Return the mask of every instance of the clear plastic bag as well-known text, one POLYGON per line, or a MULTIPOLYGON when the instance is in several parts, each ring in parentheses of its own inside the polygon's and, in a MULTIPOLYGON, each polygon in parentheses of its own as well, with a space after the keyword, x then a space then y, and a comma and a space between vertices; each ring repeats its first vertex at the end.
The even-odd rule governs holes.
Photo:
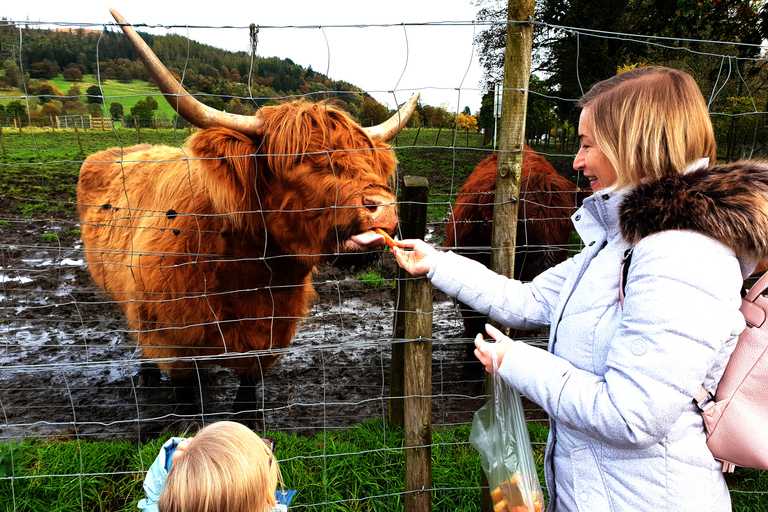
POLYGON ((543 495, 536 468, 519 392, 507 385, 498 374, 498 365, 494 354, 493 362, 494 368, 491 396, 488 402, 475 413, 469 439, 471 445, 475 447, 481 455, 482 465, 490 486, 495 512, 540 512, 544 510, 543 495))

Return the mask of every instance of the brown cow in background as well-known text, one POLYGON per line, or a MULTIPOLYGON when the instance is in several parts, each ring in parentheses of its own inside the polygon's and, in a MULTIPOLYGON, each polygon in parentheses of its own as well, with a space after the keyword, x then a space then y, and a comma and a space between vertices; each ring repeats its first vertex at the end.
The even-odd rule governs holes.
POLYGON ((363 129, 333 105, 298 101, 262 108, 257 116, 236 116, 210 109, 187 94, 126 22, 112 11, 163 93, 180 115, 203 130, 191 136, 182 148, 144 145, 108 150, 89 156, 81 168, 78 186, 78 203, 87 262, 94 280, 119 303, 144 357, 153 360, 175 380, 187 378, 195 367, 192 357, 207 358, 236 368, 242 377, 258 376, 279 357, 262 353, 242 358, 237 354, 287 347, 315 297, 311 276, 315 266, 340 254, 379 254, 385 241, 373 228, 394 234, 398 224, 395 198, 389 186, 395 169, 395 158, 386 144, 405 125, 417 102, 416 95, 389 121, 377 127, 363 129))
MULTIPOLYGON (((514 278, 524 281, 529 281, 542 272, 566 259, 573 227, 570 218, 587 193, 579 191, 576 185, 556 172, 553 166, 529 147, 524 146, 516 243, 514 278)), ((462 187, 446 227, 446 239, 444 246, 490 267, 491 261, 490 252, 498 157, 495 153, 480 162, 462 187)), ((485 333, 484 325, 488 318, 472 310, 463 303, 458 303, 465 329, 465 337, 473 338, 478 333, 485 333)), ((469 352, 471 359, 474 346, 470 345, 469 352)))

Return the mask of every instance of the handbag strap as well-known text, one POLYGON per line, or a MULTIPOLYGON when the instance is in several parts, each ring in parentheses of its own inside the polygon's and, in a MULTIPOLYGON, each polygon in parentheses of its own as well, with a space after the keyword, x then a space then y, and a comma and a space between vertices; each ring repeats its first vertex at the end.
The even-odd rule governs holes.
POLYGON ((754 302, 758 296, 762 294, 768 287, 768 272, 765 272, 755 284, 747 293, 745 299, 751 302, 754 302))
MULTIPOLYGON (((620 282, 619 293, 620 303, 623 309, 625 297, 625 291, 629 268, 631 262, 633 249, 635 247, 629 247, 624 253, 621 266, 620 277, 620 282)), ((768 286, 768 280, 766 280, 766 286, 768 286)))

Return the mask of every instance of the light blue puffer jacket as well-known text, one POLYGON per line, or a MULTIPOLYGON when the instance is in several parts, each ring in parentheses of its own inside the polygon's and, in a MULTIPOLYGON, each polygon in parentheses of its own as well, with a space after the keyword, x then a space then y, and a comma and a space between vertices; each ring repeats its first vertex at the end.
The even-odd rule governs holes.
POLYGON ((739 311, 742 280, 754 269, 746 262, 743 269, 733 250, 707 236, 689 231, 666 231, 646 237, 636 244, 627 282, 627 295, 623 310, 619 302, 620 266, 627 243, 619 233, 618 210, 626 191, 592 195, 571 218, 586 246, 579 254, 525 284, 499 276, 483 266, 448 252, 439 255, 428 276, 435 286, 501 323, 522 330, 551 325, 548 352, 517 341, 507 352, 499 371, 505 381, 545 409, 551 420, 545 463, 550 512, 581 511, 718 512, 731 510, 730 497, 719 464, 708 451, 703 424, 692 398, 702 384, 714 391, 745 321, 739 311))

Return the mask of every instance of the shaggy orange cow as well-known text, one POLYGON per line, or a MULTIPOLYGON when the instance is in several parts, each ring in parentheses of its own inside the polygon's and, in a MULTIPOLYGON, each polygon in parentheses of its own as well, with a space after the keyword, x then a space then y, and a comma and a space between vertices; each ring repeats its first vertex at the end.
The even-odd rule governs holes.
POLYGON ((279 356, 263 352, 242 357, 237 354, 287 347, 315 297, 310 275, 318 264, 342 254, 379 254, 386 241, 376 228, 394 234, 398 223, 395 198, 389 186, 395 169, 395 158, 385 143, 400 131, 416 106, 416 95, 390 121, 376 127, 362 129, 345 113, 328 104, 297 101, 261 108, 256 116, 238 116, 213 110, 188 95, 121 16, 112 11, 165 97, 183 118, 204 129, 191 136, 182 148, 143 145, 111 149, 89 156, 81 169, 77 192, 82 235, 88 266, 95 281, 119 303, 144 357, 153 360, 173 378, 186 378, 195 364, 189 358, 209 359, 232 366, 245 376, 258 375, 279 356))
MULTIPOLYGON (((568 254, 568 246, 573 228, 570 218, 586 194, 578 190, 575 184, 557 173, 553 166, 529 147, 524 146, 516 243, 514 278, 529 281, 548 268, 565 260, 568 254)), ((498 156, 494 154, 480 162, 462 187, 446 227, 446 239, 444 246, 455 250, 490 267, 491 259, 490 252, 498 156)), ((484 325, 488 318, 459 303, 465 329, 465 336, 473 338, 477 333, 485 332, 484 325)))

